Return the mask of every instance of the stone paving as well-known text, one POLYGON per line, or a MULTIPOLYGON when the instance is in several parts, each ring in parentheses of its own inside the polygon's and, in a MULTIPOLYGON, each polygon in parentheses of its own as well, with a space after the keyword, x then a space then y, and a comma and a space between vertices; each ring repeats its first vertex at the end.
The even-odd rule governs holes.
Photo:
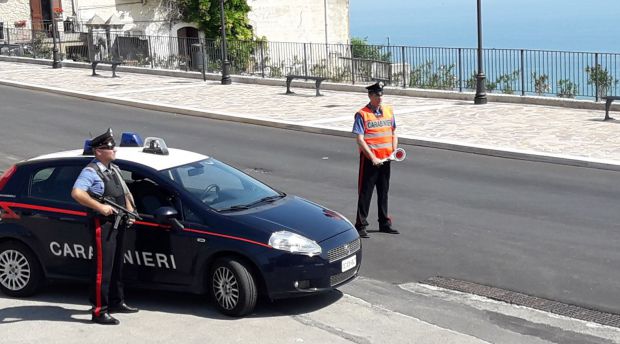
MULTIPOLYGON (((389 95, 389 90, 383 101, 394 106, 400 137, 433 141, 450 142, 462 145, 482 146, 509 151, 526 151, 544 154, 554 154, 578 159, 603 161, 613 165, 620 165, 620 121, 602 121, 604 111, 503 103, 491 103, 481 106, 465 101, 389 95)), ((9 62, 0 62, 0 80, 51 87, 100 95, 182 107, 224 114, 278 121, 295 124, 350 131, 354 112, 366 103, 368 97, 364 93, 322 90, 323 97, 314 97, 314 89, 294 87, 295 95, 285 95, 285 87, 235 83, 225 86, 218 82, 176 77, 119 72, 120 78, 111 78, 111 71, 102 70, 99 77, 91 77, 89 69, 69 68, 53 69, 49 66, 9 62)))

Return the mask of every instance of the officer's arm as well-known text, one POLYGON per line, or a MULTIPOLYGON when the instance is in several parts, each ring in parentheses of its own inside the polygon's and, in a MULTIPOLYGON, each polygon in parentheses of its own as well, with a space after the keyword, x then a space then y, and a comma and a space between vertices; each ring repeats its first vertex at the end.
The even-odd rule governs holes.
POLYGON ((362 150, 363 154, 370 160, 372 161, 373 165, 377 165, 381 164, 381 160, 377 158, 376 157, 372 152, 370 148, 367 144, 364 139, 364 135, 362 134, 358 134, 356 139, 359 146, 362 150))
POLYGON ((393 144, 393 150, 395 151, 398 147, 398 138, 397 134, 393 131, 393 141, 392 146, 393 144))
POLYGON ((135 210, 133 206, 133 202, 131 196, 130 198, 129 194, 126 194, 125 197, 126 203, 125 201, 126 207, 127 209, 132 212, 135 212, 135 210))
POLYGON ((113 208, 110 206, 99 202, 94 199, 85 191, 81 189, 77 188, 73 188, 71 194, 72 197, 80 204, 84 206, 92 209, 106 216, 113 214, 114 212, 113 208))

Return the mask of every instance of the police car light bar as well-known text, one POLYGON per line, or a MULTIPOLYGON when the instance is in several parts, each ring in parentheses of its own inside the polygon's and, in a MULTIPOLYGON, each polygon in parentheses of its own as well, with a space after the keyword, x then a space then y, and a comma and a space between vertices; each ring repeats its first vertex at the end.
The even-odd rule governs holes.
POLYGON ((92 140, 90 139, 86 139, 84 143, 82 156, 83 155, 92 155, 94 154, 93 149, 91 144, 92 140))
POLYGON ((123 132, 121 138, 120 147, 139 147, 143 145, 143 143, 142 139, 137 133, 129 132, 123 132))
POLYGON ((148 153, 162 155, 167 155, 169 154, 168 149, 163 139, 162 138, 152 137, 147 137, 145 140, 143 151, 144 153, 148 153))

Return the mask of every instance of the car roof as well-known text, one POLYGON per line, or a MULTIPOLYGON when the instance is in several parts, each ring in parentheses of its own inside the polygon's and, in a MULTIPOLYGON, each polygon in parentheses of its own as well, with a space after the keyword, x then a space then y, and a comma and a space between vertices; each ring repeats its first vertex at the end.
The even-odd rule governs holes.
MULTIPOLYGON (((165 155, 143 152, 143 147, 117 147, 116 160, 120 160, 129 161, 149 167, 159 171, 203 160, 208 158, 208 156, 193 152, 180 149, 168 148, 169 154, 165 155)), ((94 157, 94 155, 83 155, 83 150, 79 149, 59 152, 38 156, 27 160, 28 161, 47 159, 78 158, 79 157, 94 157)))

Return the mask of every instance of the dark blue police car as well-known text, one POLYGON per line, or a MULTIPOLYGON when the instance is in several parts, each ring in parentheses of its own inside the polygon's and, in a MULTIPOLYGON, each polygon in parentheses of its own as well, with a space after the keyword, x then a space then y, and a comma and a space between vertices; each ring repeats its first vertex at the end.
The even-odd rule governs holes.
MULTIPOLYGON (((247 175, 211 157, 188 151, 168 148, 160 138, 146 138, 144 147, 139 135, 124 133, 115 161, 134 196, 137 210, 142 218, 127 231, 125 238, 125 284, 139 287, 210 294, 221 313, 240 317, 254 310, 259 292, 273 299, 312 294, 333 289, 357 277, 362 255, 360 238, 352 224, 340 214, 304 199, 275 190, 247 175)), ((85 209, 70 197, 73 184, 81 170, 93 157, 82 150, 73 150, 41 156, 18 163, 6 170, 0 178, 0 290, 10 296, 27 296, 36 292, 46 279, 66 279, 87 280, 93 253, 87 228, 85 209)))

